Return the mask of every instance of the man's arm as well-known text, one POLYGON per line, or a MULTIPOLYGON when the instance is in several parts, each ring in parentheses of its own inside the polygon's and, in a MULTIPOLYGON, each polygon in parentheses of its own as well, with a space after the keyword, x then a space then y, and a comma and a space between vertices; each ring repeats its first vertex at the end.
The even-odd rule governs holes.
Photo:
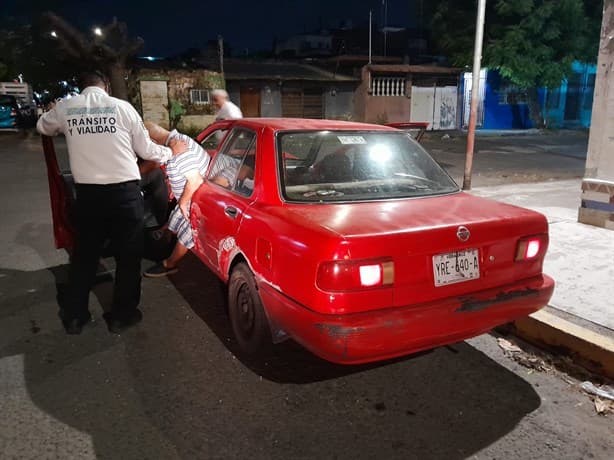
POLYGON ((190 212, 189 206, 193 195, 198 189, 203 182, 203 179, 198 170, 192 170, 185 174, 187 181, 182 194, 178 201, 179 206, 181 211, 185 218, 189 220, 189 216, 190 212))
POLYGON ((187 149, 186 143, 177 143, 171 148, 154 143, 151 139, 146 129, 140 116, 132 106, 127 106, 127 115, 131 124, 132 147, 137 155, 145 160, 149 160, 164 164, 171 159, 173 155, 179 154, 187 149))
POLYGON ((62 126, 60 121, 55 106, 52 109, 42 115, 39 119, 36 126, 38 132, 44 135, 50 136, 54 136, 58 134, 62 131, 62 126))

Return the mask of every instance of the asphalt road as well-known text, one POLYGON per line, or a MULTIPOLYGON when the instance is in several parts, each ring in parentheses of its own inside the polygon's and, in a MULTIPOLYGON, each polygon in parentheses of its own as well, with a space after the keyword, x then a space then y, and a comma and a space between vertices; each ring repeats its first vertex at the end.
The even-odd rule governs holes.
MULTIPOLYGON (((588 138, 586 131, 559 131, 545 134, 517 135, 498 136, 494 135, 477 135, 475 144, 473 165, 472 186, 482 186, 571 179, 584 177, 588 138)), ((447 133, 429 132, 424 138, 422 143, 460 185, 463 181, 466 151, 466 136, 458 132, 447 133)))
MULTIPOLYGON (((130 459, 221 458, 282 459, 297 458, 502 459, 609 459, 614 448, 613 419, 597 415, 589 398, 579 391, 575 380, 556 372, 533 372, 506 357, 491 334, 404 359, 369 366, 345 367, 321 361, 291 342, 279 346, 273 355, 259 362, 238 357, 224 309, 224 287, 193 257, 188 257, 178 274, 168 279, 144 280, 142 306, 145 316, 143 323, 121 336, 109 335, 100 316, 109 307, 112 283, 103 276, 90 300, 95 320, 80 336, 65 336, 57 316, 56 291, 66 280, 67 256, 53 248, 45 169, 38 139, 0 134, 0 176, 5 194, 0 203, 0 238, 4 243, 0 259, 0 459, 130 459)), ((543 169, 550 165, 559 173, 560 161, 543 151, 543 169)))

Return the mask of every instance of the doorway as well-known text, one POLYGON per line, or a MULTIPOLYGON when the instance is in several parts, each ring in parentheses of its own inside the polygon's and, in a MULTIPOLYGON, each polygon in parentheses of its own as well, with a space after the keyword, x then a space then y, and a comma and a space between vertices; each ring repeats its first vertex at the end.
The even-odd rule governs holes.
POLYGON ((244 117, 261 117, 261 97, 259 88, 247 87, 241 87, 240 92, 240 108, 242 112, 244 117))

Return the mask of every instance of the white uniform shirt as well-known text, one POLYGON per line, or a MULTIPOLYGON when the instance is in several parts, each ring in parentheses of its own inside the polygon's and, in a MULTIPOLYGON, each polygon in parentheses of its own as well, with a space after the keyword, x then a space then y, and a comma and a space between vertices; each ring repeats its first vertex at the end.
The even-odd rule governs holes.
POLYGON ((37 124, 37 130, 42 134, 53 136, 63 132, 66 137, 71 170, 76 183, 85 184, 111 184, 141 179, 137 163, 137 155, 145 159, 164 163, 172 158, 172 151, 167 147, 161 146, 152 142, 139 114, 130 103, 110 96, 101 88, 92 86, 84 89, 80 95, 58 102, 54 108, 41 116, 37 124))
POLYGON ((216 120, 235 119, 239 119, 244 117, 240 109, 232 102, 227 100, 222 106, 216 115, 216 120))

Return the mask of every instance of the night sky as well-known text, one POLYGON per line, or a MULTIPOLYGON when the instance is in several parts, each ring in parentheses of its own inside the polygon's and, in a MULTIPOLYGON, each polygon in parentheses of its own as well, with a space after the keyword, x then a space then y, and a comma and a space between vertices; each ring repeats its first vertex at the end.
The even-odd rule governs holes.
MULTIPOLYGON (((293 34, 316 30, 320 27, 338 27, 341 21, 350 20, 355 25, 368 22, 369 9, 373 11, 374 23, 381 20, 383 13, 382 0, 313 0, 291 1, 254 0, 248 1, 232 0, 209 2, 202 0, 159 1, 101 0, 2 0, 2 15, 14 16, 25 23, 41 12, 51 10, 58 13, 83 29, 110 22, 114 16, 127 23, 131 35, 142 37, 145 41, 144 55, 165 56, 173 55, 192 47, 200 48, 220 34, 232 48, 234 56, 259 50, 271 50, 274 36, 282 40, 293 34)), ((387 0, 388 25, 407 26, 415 23, 414 0, 387 0)))

